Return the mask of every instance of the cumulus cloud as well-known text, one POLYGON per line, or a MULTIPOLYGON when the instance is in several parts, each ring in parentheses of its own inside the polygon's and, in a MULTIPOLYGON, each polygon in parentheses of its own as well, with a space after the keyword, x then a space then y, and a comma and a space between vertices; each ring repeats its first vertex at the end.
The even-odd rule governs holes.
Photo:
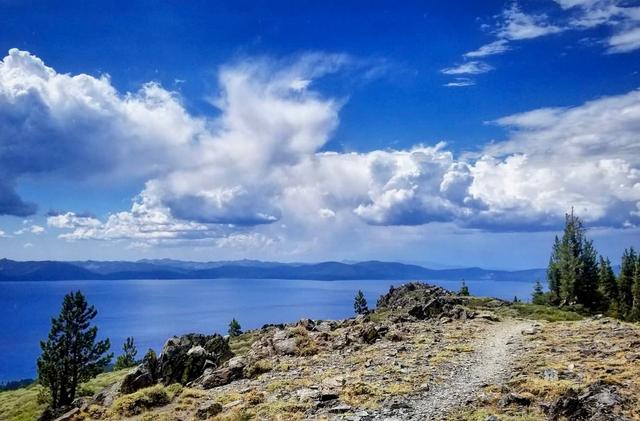
POLYGON ((136 93, 119 94, 112 86, 107 75, 97 78, 83 74, 73 76, 59 73, 47 66, 38 58, 26 52, 12 49, 0 63, 0 173, 0 214, 23 216, 34 214, 36 206, 21 199, 15 191, 17 179, 26 176, 45 176, 77 179, 99 176, 147 177, 170 168, 176 152, 188 159, 189 145, 198 141, 204 129, 204 122, 188 115, 175 95, 152 83, 146 84, 136 93))
POLYGON ((60 75, 30 54, 13 50, 0 69, 1 79, 0 98, 11 103, 39 104, 40 111, 23 108, 23 117, 10 120, 11 111, 0 107, 0 120, 15 136, 1 135, 0 161, 13 165, 10 175, 14 184, 22 175, 89 178, 101 176, 139 178, 144 186, 129 208, 103 217, 71 212, 50 212, 46 223, 65 240, 127 241, 137 247, 198 243, 241 250, 272 247, 286 243, 301 251, 315 248, 324 241, 373 226, 412 226, 441 222, 494 231, 546 229, 560 225, 564 212, 573 206, 592 224, 621 227, 638 225, 640 197, 640 152, 636 134, 640 128, 640 92, 599 99, 571 108, 546 108, 506 117, 494 122, 509 131, 509 140, 488 145, 480 154, 457 156, 444 144, 418 145, 407 150, 382 150, 359 153, 321 152, 338 124, 341 100, 324 96, 312 88, 316 79, 348 67, 349 58, 339 55, 307 55, 291 61, 244 60, 220 68, 219 93, 211 102, 220 110, 218 118, 193 117, 184 109, 178 96, 152 83, 133 94, 120 94, 106 77, 60 75), (51 163, 44 158, 48 149, 61 159, 51 163), (22 164, 14 163, 5 153, 24 159, 22 164), (78 126, 77 115, 82 115, 83 127, 78 126), (29 127, 23 137, 19 127, 29 127), (26 162, 32 154, 36 162, 26 162))

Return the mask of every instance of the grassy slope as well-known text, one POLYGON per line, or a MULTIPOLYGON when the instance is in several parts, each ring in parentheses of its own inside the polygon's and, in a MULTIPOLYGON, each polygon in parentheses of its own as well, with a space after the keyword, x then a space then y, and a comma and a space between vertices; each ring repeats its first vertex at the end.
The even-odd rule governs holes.
MULTIPOLYGON (((41 391, 42 387, 38 385, 30 385, 32 386, 11 391, 0 392, 0 419, 4 420, 19 421, 31 421, 37 419, 45 405, 38 402, 38 395, 41 391)), ((82 390, 93 393, 102 389, 120 380, 130 369, 128 369, 106 373, 101 374, 81 386, 82 390)))

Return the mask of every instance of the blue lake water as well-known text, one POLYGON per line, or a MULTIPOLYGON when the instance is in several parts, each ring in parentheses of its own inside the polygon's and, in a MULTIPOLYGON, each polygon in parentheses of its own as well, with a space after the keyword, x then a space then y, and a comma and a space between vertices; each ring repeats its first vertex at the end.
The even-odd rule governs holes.
MULTIPOLYGON (((301 318, 324 319, 344 318, 353 315, 353 298, 358 289, 363 290, 370 306, 374 307, 378 296, 388 291, 390 285, 403 283, 383 280, 330 281, 217 279, 213 280, 141 280, 95 281, 17 282, 0 282, 0 382, 24 378, 34 378, 36 373, 36 360, 40 352, 39 341, 46 338, 50 327, 50 318, 58 314, 63 296, 71 290, 81 290, 99 312, 94 321, 99 326, 99 337, 109 337, 117 356, 126 337, 134 336, 141 357, 149 347, 159 351, 167 338, 173 335, 193 332, 225 334, 230 320, 235 317, 244 329, 257 328, 266 323, 292 322, 301 318)), ((514 297, 529 298, 532 283, 483 281, 467 281, 472 294, 510 299, 514 297)), ((460 289, 460 281, 430 281, 452 290, 460 289)))

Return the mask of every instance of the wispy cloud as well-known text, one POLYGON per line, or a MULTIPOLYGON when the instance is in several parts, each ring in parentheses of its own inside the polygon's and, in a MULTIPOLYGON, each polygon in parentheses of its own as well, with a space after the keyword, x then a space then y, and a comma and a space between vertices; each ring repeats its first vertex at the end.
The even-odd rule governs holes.
POLYGON ((500 54, 505 52, 509 50, 508 40, 500 39, 483 46, 478 49, 464 54, 464 57, 471 58, 477 58, 500 54))
POLYGON ((513 41, 531 39, 557 33, 563 31, 564 29, 549 22, 549 17, 544 14, 528 14, 523 12, 515 1, 510 8, 505 9, 502 13, 502 20, 498 25, 496 32, 498 40, 506 40, 513 41))
MULTIPOLYGON (((640 49, 640 6, 630 5, 621 0, 553 0, 560 8, 558 15, 553 17, 546 14, 526 13, 515 0, 498 15, 496 25, 485 25, 494 36, 494 40, 476 49, 463 54, 464 59, 475 59, 503 54, 512 49, 512 44, 515 43, 569 31, 585 30, 601 26, 608 26, 614 32, 605 40, 595 43, 607 45, 605 52, 611 54, 628 53, 640 49)), ((469 68, 473 69, 475 61, 471 61, 445 70, 453 70, 469 68)), ((487 64, 486 70, 470 74, 484 73, 494 68, 487 64)), ((457 86, 455 81, 443 86, 457 86)), ((454 73, 442 72, 446 74, 461 74, 464 72, 454 73)))
POLYGON ((470 61, 456 66, 443 69, 440 71, 444 74, 451 75, 470 74, 472 75, 485 73, 491 71, 493 67, 484 62, 480 61, 470 61))
POLYGON ((471 79, 467 78, 456 78, 455 80, 447 83, 443 86, 450 87, 466 87, 475 85, 475 81, 471 79))

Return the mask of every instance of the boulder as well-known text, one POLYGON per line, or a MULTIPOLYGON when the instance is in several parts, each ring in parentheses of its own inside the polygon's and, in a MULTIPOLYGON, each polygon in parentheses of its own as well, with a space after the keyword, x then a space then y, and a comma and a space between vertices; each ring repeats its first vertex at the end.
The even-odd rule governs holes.
POLYGON ((387 326, 382 326, 371 323, 367 323, 362 325, 357 332, 357 335, 360 341, 367 344, 372 344, 383 337, 388 333, 389 329, 387 326))
POLYGON ((273 344, 273 348, 277 355, 295 355, 297 348, 297 343, 295 338, 291 337, 292 338, 284 338, 280 340, 276 340, 274 339, 273 344))
POLYGON ((124 377, 121 383, 120 388, 120 392, 124 394, 132 393, 140 389, 145 388, 151 386, 155 384, 154 375, 148 371, 147 367, 144 366, 144 364, 141 364, 136 367, 124 377))
POLYGON ((246 366, 246 360, 241 357, 234 357, 223 366, 215 370, 211 369, 207 369, 204 374, 189 384, 189 386, 197 386, 206 389, 222 386, 230 383, 233 381, 243 378, 244 370, 246 366))
POLYGON ((176 383, 186 384, 201 376, 206 368, 218 367, 224 362, 229 360, 233 355, 226 340, 219 334, 210 335, 194 334, 189 334, 170 338, 165 344, 158 361, 159 379, 165 385, 176 383))

